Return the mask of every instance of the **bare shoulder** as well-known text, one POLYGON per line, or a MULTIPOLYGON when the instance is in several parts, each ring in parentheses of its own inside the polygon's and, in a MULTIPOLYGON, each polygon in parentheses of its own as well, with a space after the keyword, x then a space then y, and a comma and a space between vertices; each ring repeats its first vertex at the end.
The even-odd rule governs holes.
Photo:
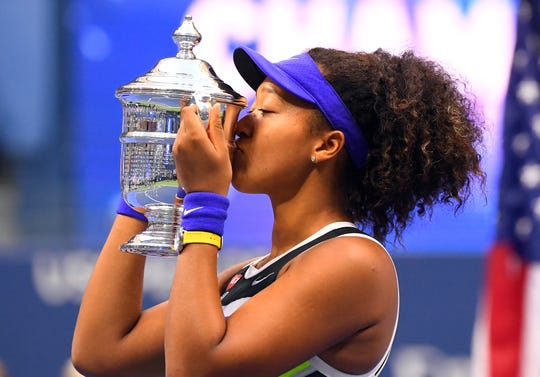
POLYGON ((320 244, 295 259, 282 274, 300 275, 307 279, 313 279, 324 283, 322 290, 329 290, 329 295, 334 304, 346 304, 351 312, 356 312, 360 327, 369 325, 379 321, 389 313, 395 313, 398 305, 398 285, 396 271, 391 257, 384 247, 369 237, 343 236, 331 239, 320 244))
POLYGON ((289 367, 309 358, 313 355, 319 355, 328 363, 344 371, 357 374, 367 372, 377 364, 388 348, 396 323, 398 304, 397 280, 392 260, 383 247, 368 238, 344 236, 328 240, 313 247, 295 258, 279 272, 276 281, 255 295, 228 318, 228 331, 235 334, 234 343, 250 344, 242 357, 258 352, 267 355, 268 349, 272 350, 274 359, 289 363, 289 367), (274 329, 269 333, 268 328, 274 329))
POLYGON ((326 241, 318 245, 308 252, 304 253, 297 259, 296 263, 291 264, 290 268, 304 268, 308 269, 319 268, 326 270, 336 269, 343 273, 349 272, 354 276, 361 278, 365 276, 377 275, 394 280, 396 275, 393 261, 391 257, 384 247, 374 240, 369 237, 349 236, 341 236, 326 241))

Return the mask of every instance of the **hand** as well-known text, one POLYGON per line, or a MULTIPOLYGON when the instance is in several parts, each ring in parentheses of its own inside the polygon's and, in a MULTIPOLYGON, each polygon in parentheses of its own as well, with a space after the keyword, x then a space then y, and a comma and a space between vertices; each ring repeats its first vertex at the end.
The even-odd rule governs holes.
POLYGON ((181 123, 173 146, 177 175, 179 183, 187 193, 199 191, 210 192, 226 195, 232 178, 232 168, 229 156, 229 152, 220 115, 220 105, 216 104, 211 108, 207 129, 203 124, 197 113, 197 107, 193 105, 185 107, 181 110, 181 123))

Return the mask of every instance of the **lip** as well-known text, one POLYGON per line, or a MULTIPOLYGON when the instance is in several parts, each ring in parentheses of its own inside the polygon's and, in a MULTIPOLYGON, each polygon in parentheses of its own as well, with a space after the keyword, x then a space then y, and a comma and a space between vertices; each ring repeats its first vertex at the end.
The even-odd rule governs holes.
POLYGON ((234 151, 238 151, 243 152, 243 149, 241 145, 242 141, 241 138, 237 138, 234 142, 230 143, 230 145, 234 151))
POLYGON ((231 160, 233 167, 238 167, 239 163, 243 158, 244 154, 243 150, 238 145, 238 143, 234 143, 230 150, 231 152, 231 160))

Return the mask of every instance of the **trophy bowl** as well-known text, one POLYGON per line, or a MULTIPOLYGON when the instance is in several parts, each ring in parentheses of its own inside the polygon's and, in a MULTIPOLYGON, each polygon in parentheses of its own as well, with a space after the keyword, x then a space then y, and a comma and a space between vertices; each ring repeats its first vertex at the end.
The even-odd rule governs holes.
POLYGON ((203 124, 207 124, 210 109, 215 103, 220 103, 223 126, 232 128, 241 109, 247 106, 247 100, 218 78, 211 66, 206 62, 195 57, 193 47, 201 41, 201 36, 193 23, 191 16, 186 15, 181 25, 173 34, 173 39, 179 48, 176 56, 162 59, 148 72, 116 90, 116 97, 122 102, 123 116, 122 120, 120 182, 122 195, 127 204, 138 211, 143 212, 148 220, 148 227, 121 246, 121 251, 152 256, 176 256, 182 248, 181 233, 182 199, 176 197, 178 185, 172 148, 180 125, 180 112, 183 107, 196 104, 203 124))

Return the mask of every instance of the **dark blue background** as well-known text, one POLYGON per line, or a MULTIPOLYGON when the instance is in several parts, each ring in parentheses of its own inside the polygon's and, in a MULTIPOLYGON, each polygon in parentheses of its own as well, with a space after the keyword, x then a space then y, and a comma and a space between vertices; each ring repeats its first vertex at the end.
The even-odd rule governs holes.
MULTIPOLYGON (((13 202, 13 212, 7 213, 2 209, 0 220, 11 219, 16 223, 12 238, 0 231, 0 359, 6 364, 10 377, 57 377, 69 356, 71 339, 81 294, 97 254, 110 226, 119 194, 119 172, 121 104, 113 95, 118 87, 145 73, 161 58, 173 55, 177 51, 170 37, 191 1, 163 0, 156 2, 145 0, 21 0, 4 4, 0 19, 0 40, 4 49, 0 56, 0 108, 3 116, 0 120, 0 195, 5 184, 10 186, 8 202, 13 202), (16 91, 7 91, 10 77, 16 91), (12 117, 10 111, 15 108, 17 117, 12 117)), ((405 235, 405 252, 397 245, 393 253, 400 277, 402 301, 400 323, 393 353, 383 376, 464 376, 468 374, 444 374, 444 368, 465 368, 468 362, 473 322, 483 271, 483 256, 494 235, 497 186, 488 187, 488 203, 479 197, 456 218, 450 209, 437 208, 432 221, 418 220, 405 235), (426 368, 424 374, 406 373, 414 362, 426 368)), ((272 217, 268 202, 262 195, 245 195, 232 191, 229 218, 226 225, 226 245, 221 264, 264 252, 268 247, 272 217)), ((147 305, 158 302, 166 291, 173 261, 161 262, 150 280, 146 296, 147 305)), ((458 1, 464 13, 474 1, 458 1)), ((418 1, 410 0, 406 3, 412 11, 418 1)), ((231 49, 238 41, 231 40, 227 45, 231 49)), ((205 19, 195 19, 196 24, 204 24, 205 19)), ((210 60, 219 75, 222 70, 210 60)))
MULTIPOLYGON (((107 223, 102 220, 111 215, 119 194, 119 140, 122 113, 120 103, 114 96, 115 90, 120 86, 147 72, 159 59, 175 55, 176 47, 169 36, 179 25, 189 2, 161 1, 159 7, 151 6, 147 1, 108 1, 95 2, 79 0, 70 15, 78 27, 71 31, 70 59, 72 63, 71 79, 69 83, 71 116, 70 134, 72 138, 74 186, 75 197, 85 199, 73 201, 79 217, 73 230, 76 239, 91 242, 107 233, 107 223), (101 47, 109 52, 103 60, 92 60, 81 53, 81 47, 92 35, 93 28, 99 28, 108 38, 104 48, 94 37, 94 49, 98 55, 101 47)), ((483 252, 493 238, 496 208, 496 187, 489 187, 489 202, 479 196, 456 218, 451 209, 444 207, 436 209, 431 220, 421 219, 415 222, 405 234, 404 247, 412 251, 433 252, 483 252)), ((268 202, 263 196, 246 196, 232 190, 230 195, 231 203, 231 212, 226 225, 227 241, 229 245, 244 247, 268 246, 272 216, 268 202)), ((204 19, 194 19, 195 24, 209 28, 204 19)), ((237 41, 231 40, 229 44, 231 53, 237 41)), ((219 76, 221 69, 210 61, 219 76)), ((468 2, 460 2, 465 12, 468 2)), ((408 1, 409 6, 414 7, 415 1, 408 1)))
MULTIPOLYGON (((400 277, 401 305, 399 325, 392 354, 382 376, 412 376, 417 377, 440 376, 466 376, 476 304, 483 274, 483 259, 477 255, 402 255, 395 256, 397 270, 400 277), (405 374, 412 364, 424 366, 426 372, 421 374, 405 374), (463 374, 445 374, 442 369, 451 362, 463 374)), ((78 302, 83 286, 71 273, 70 262, 76 263, 80 266, 90 266, 97 253, 90 250, 48 250, 30 251, 24 248, 16 250, 0 259, 0 357, 6 365, 11 377, 60 377, 62 368, 70 354, 71 339, 78 309, 78 302), (54 296, 40 295, 39 281, 58 293, 54 296)), ((162 276, 165 291, 175 261, 168 259, 157 270, 157 276, 162 276)), ((159 295, 154 286, 148 288, 145 296, 146 306, 159 302, 159 295)), ((76 271, 82 280, 88 271, 81 267, 81 271, 76 271)))

